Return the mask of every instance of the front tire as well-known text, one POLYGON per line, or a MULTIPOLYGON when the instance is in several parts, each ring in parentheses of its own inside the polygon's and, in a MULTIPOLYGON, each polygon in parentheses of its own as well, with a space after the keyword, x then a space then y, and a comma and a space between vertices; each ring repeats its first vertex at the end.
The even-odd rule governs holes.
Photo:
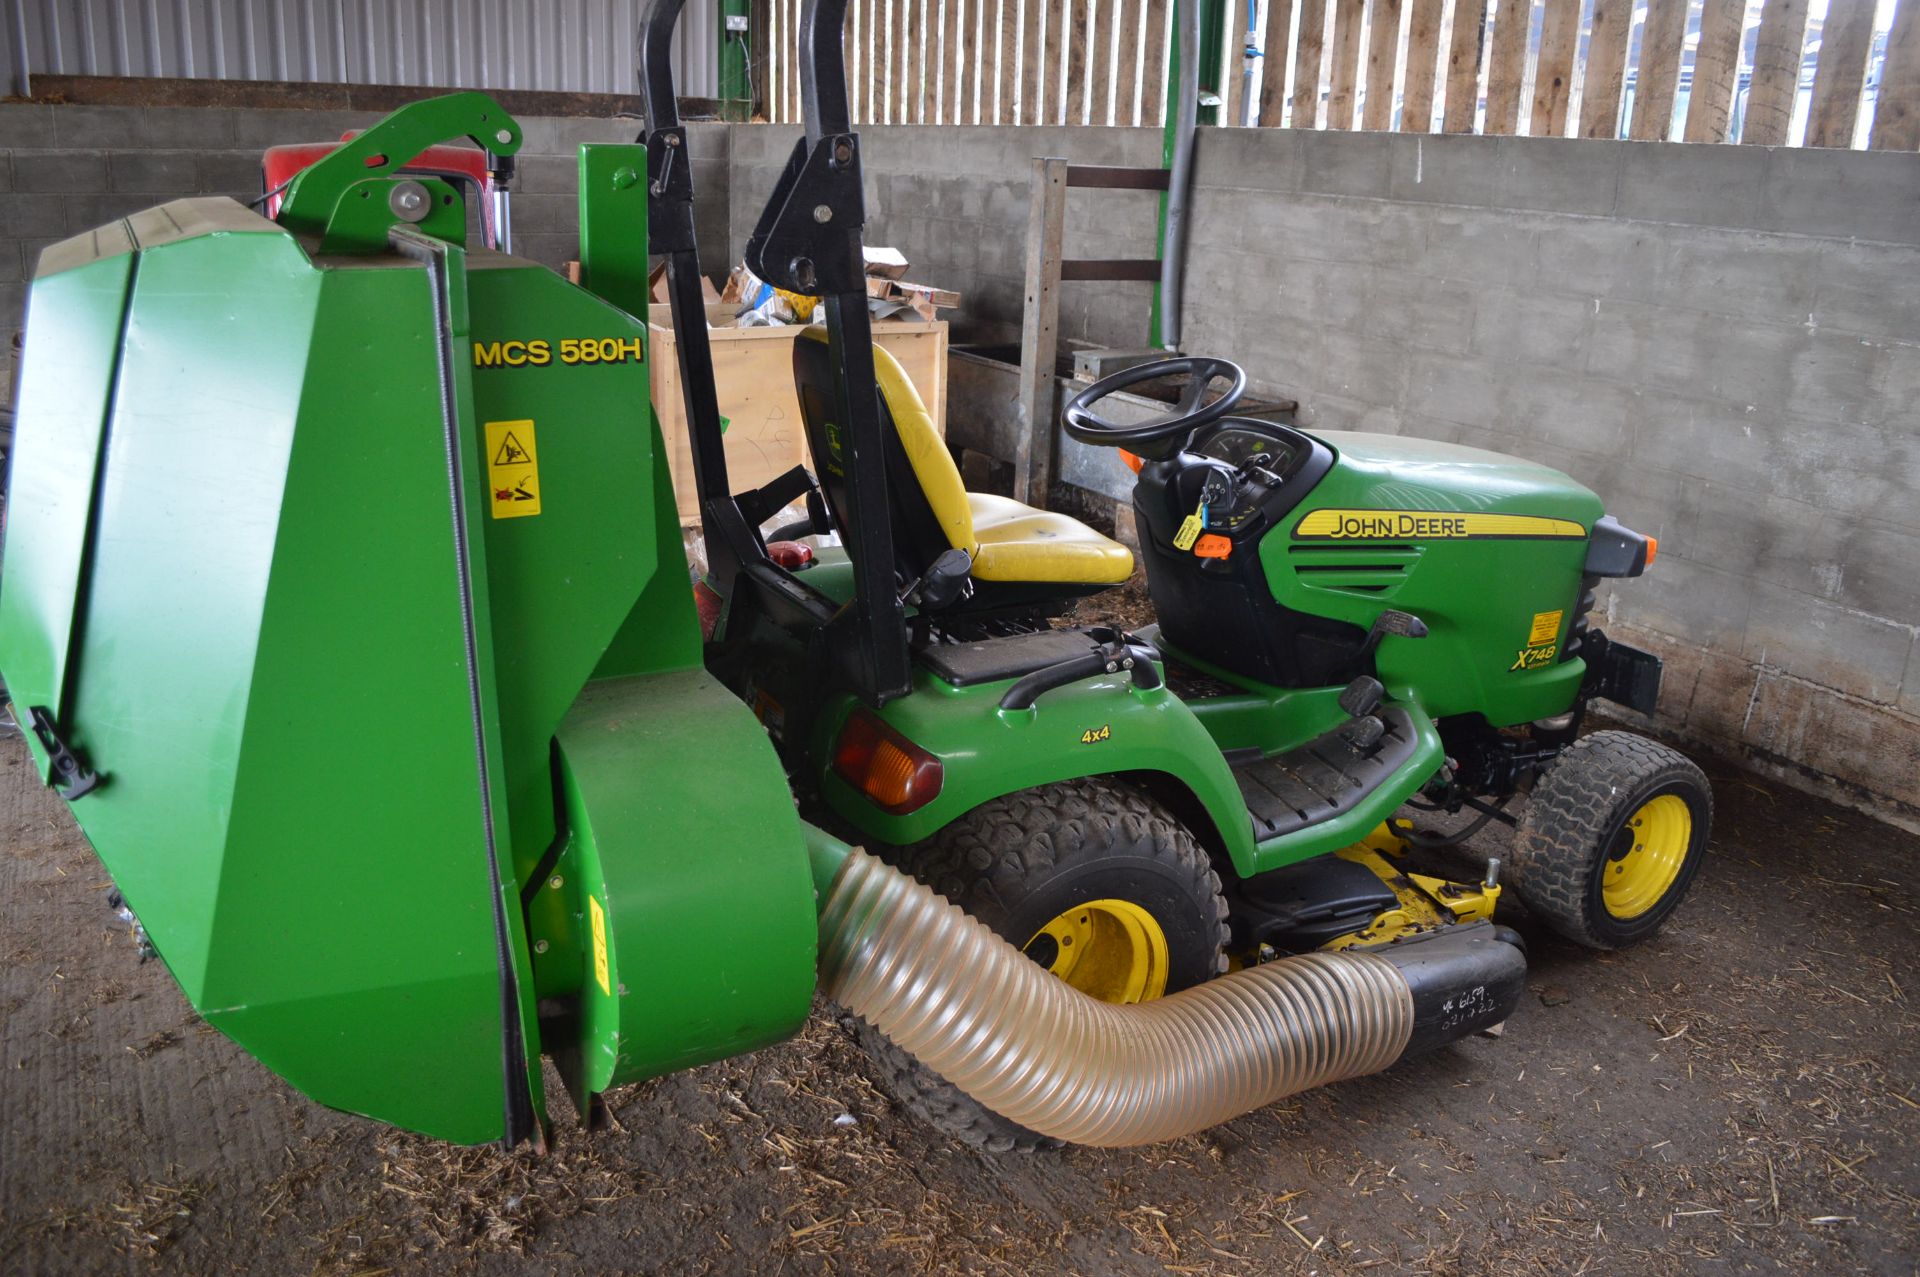
POLYGON ((1582 738, 1557 757, 1535 789, 1517 830, 1509 882, 1528 909, 1565 937, 1595 949, 1618 949, 1643 941, 1658 930, 1684 897, 1703 859, 1712 826, 1713 799, 1707 778, 1691 760, 1667 746, 1630 732, 1603 731, 1582 738))
MULTIPOLYGON (((1226 906, 1220 882, 1205 852, 1187 830, 1159 805, 1137 791, 1106 779, 1079 779, 1025 790, 984 803, 919 844, 900 849, 887 858, 1087 994, 1112 1002, 1144 1001, 1199 983, 1225 970, 1226 906)), ((902 1106, 937 1129, 977 1148, 994 1152, 1056 1143, 985 1108, 860 1020, 855 1034, 880 1065, 887 1089, 902 1106)))

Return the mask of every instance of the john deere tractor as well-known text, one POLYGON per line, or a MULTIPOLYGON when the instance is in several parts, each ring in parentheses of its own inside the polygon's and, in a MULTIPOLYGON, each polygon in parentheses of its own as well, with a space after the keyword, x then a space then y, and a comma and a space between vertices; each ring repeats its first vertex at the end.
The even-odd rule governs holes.
POLYGON ((794 371, 813 463, 752 492, 730 488, 694 248, 692 171, 666 58, 682 0, 653 0, 640 45, 648 124, 638 143, 581 148, 581 283, 504 251, 504 191, 476 248, 440 143, 466 138, 504 178, 521 128, 484 93, 421 101, 313 158, 278 191, 273 219, 226 198, 178 200, 46 250, 32 286, 0 591, 0 671, 42 777, 65 796, 151 942, 199 1013, 315 1100, 460 1142, 546 1138, 545 1054, 587 1117, 607 1088, 754 1048, 793 1033, 819 990, 854 1014, 904 1104, 977 1145, 1162 1140, 1507 1021, 1524 987, 1524 947, 1494 915, 1508 885, 1537 919, 1583 945, 1616 949, 1652 935, 1682 899, 1706 848, 1712 800, 1698 768, 1668 748, 1623 732, 1580 733, 1593 697, 1652 710, 1660 664, 1589 624, 1596 586, 1646 570, 1656 546, 1604 514, 1599 497, 1552 469, 1470 449, 1235 417, 1246 374, 1225 360, 1181 356, 1095 383, 1067 406, 1065 430, 1138 465, 1134 502, 1155 626, 1067 625, 1068 608, 1130 579, 1133 554, 1072 518, 966 489, 913 384, 872 340, 863 278, 861 141, 849 127, 839 40, 846 0, 807 0, 806 128, 747 249, 763 280, 822 300, 825 324, 796 333, 794 371), (707 562, 691 582, 645 365, 648 253, 666 260, 707 562), (1453 882, 1416 862, 1460 837, 1417 828, 1407 808, 1515 823, 1510 857, 1453 882), (1154 420, 1117 422, 1110 398, 1138 380, 1173 376, 1186 391, 1154 420))

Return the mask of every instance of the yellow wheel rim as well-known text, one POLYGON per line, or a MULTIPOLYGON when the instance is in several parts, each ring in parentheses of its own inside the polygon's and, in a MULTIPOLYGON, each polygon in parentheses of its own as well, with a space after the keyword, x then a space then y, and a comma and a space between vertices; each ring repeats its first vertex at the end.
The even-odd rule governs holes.
POLYGON ((1603 867, 1603 902, 1609 914, 1621 921, 1638 917, 1657 905, 1677 879, 1690 847, 1692 827, 1691 811, 1679 795, 1664 794, 1650 800, 1635 811, 1617 835, 1603 867))
POLYGON ((1022 949, 1075 989, 1108 1003, 1132 1003, 1158 998, 1165 994, 1168 975, 1168 945, 1163 928, 1147 910, 1131 902, 1117 899, 1103 899, 1080 904, 1059 914, 1037 931, 1022 949))

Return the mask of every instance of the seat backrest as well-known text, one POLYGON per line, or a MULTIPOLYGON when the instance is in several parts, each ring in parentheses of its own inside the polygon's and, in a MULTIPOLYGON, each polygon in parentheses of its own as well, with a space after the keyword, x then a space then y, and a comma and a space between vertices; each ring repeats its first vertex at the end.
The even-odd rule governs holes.
MULTIPOLYGON (((907 374, 890 353, 876 344, 873 353, 897 575, 903 580, 917 580, 940 554, 955 547, 974 553, 978 550, 964 484, 941 435, 907 374)), ((845 434, 834 418, 834 369, 823 325, 805 328, 794 343, 794 378, 816 476, 838 527, 848 528, 845 434)))

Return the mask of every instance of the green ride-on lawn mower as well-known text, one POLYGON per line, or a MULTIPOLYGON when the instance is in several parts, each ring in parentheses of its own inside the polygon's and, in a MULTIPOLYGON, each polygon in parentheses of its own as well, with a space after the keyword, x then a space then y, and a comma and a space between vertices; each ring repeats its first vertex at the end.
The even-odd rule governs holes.
POLYGON ((1230 414, 1245 377, 1224 360, 1176 359, 1189 390, 1161 419, 1118 426, 1101 401, 1161 365, 1097 383, 1068 406, 1066 429, 1140 459, 1135 502, 1157 627, 1066 626, 1067 606, 1129 579, 1130 552, 1071 519, 966 490, 910 382, 872 343, 863 277, 860 139, 849 129, 839 40, 846 0, 808 0, 801 30, 806 131, 749 244, 749 265, 776 286, 822 298, 826 322, 795 340, 795 374, 816 470, 731 492, 699 287, 687 145, 666 60, 682 0, 653 0, 640 43, 648 120, 642 142, 581 148, 581 284, 507 253, 466 247, 468 212, 456 188, 408 159, 464 136, 504 174, 521 129, 484 93, 409 105, 297 173, 271 221, 226 198, 180 200, 48 249, 31 288, 0 597, 0 674, 41 776, 65 797, 151 943, 200 1014, 313 1099, 456 1142, 546 1140, 545 1056, 589 1122, 608 1088, 758 1047, 794 1033, 821 992, 857 1017, 903 1103, 976 1144, 1163 1140, 1505 1022, 1522 992, 1520 940, 1492 918, 1506 879, 1536 917, 1583 944, 1610 949, 1650 936, 1682 898, 1705 850, 1712 802, 1700 771, 1667 748, 1619 731, 1577 735, 1592 696, 1651 710, 1660 666, 1587 625, 1597 582, 1641 573, 1655 547, 1603 515, 1598 497, 1553 470, 1469 449, 1356 434, 1311 434, 1230 414), (648 249, 666 259, 707 561, 691 590, 662 440, 648 403, 648 249), (1510 860, 1468 883, 1415 872, 1412 853, 1449 840, 1395 818, 1405 804, 1495 820, 1524 792, 1510 860), (762 531, 798 501, 806 518, 762 531))

